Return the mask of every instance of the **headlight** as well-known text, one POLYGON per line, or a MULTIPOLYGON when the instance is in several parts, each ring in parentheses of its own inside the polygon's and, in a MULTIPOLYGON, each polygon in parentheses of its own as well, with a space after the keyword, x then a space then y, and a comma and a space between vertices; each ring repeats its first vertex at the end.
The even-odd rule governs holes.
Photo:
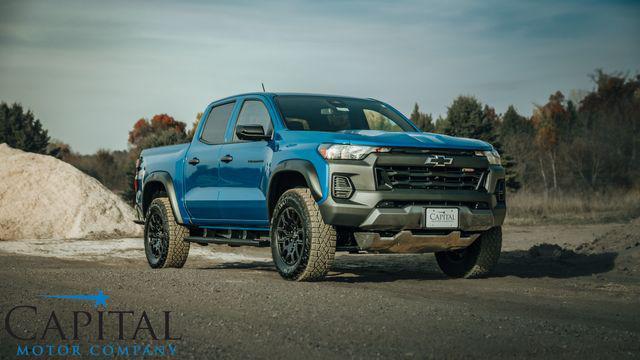
POLYGON ((318 147, 318 151, 323 158, 330 160, 359 160, 365 158, 368 154, 376 152, 387 152, 391 150, 389 148, 354 145, 325 144, 323 144, 318 147))
POLYGON ((485 156, 490 164, 493 165, 501 165, 501 158, 498 152, 494 149, 495 150, 487 151, 476 151, 476 155, 479 156, 485 156))

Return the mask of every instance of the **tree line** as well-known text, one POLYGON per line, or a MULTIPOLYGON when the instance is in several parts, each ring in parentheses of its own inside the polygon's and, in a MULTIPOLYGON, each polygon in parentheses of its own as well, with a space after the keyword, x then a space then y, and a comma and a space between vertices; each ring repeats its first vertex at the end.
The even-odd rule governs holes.
POLYGON ((424 130, 450 135, 480 139, 491 143, 502 155, 502 160, 507 172, 507 185, 511 190, 525 189, 529 191, 540 191, 546 194, 561 191, 628 189, 639 185, 640 165, 640 75, 630 77, 620 73, 609 74, 599 70, 591 76, 595 87, 590 91, 574 92, 568 100, 560 91, 551 94, 545 104, 535 105, 531 116, 522 116, 514 106, 509 106, 504 114, 499 114, 489 105, 484 105, 473 96, 458 96, 448 108, 446 116, 434 122, 430 114, 422 113, 417 103, 410 118, 424 130))
MULTIPOLYGON (((561 191, 627 189, 639 186, 640 165, 640 75, 632 77, 619 73, 596 71, 592 76, 594 87, 591 91, 573 92, 569 99, 559 91, 551 94, 545 104, 535 105, 531 116, 522 116, 513 105, 502 114, 496 113, 495 109, 472 96, 462 95, 453 100, 445 116, 434 120, 431 114, 422 111, 416 102, 409 118, 424 131, 479 139, 489 142, 500 152, 507 172, 507 186, 513 191, 523 190, 547 194, 561 191)), ((136 121, 128 135, 128 150, 98 150, 95 154, 82 155, 75 152, 65 143, 50 139, 47 132, 31 111, 26 111, 18 104, 0 103, 0 143, 5 142, 12 147, 58 157, 99 180, 106 186, 129 200, 133 199, 132 183, 135 161, 144 148, 188 142, 192 137, 202 113, 197 114, 195 121, 187 131, 187 124, 164 113, 136 121)))

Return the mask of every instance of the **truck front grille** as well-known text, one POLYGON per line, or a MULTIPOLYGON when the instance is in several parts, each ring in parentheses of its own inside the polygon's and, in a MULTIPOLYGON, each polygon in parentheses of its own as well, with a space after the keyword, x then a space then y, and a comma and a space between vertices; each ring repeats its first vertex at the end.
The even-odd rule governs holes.
POLYGON ((376 175, 377 185, 379 189, 411 189, 434 190, 484 190, 483 185, 484 185, 486 169, 463 168, 457 167, 437 167, 415 166, 378 166, 376 169, 376 175))

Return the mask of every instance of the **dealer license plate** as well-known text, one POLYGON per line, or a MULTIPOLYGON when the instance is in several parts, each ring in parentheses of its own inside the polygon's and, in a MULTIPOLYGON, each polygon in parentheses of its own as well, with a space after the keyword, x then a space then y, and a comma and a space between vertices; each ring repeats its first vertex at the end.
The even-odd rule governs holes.
POLYGON ((425 208, 425 221, 424 223, 426 228, 447 229, 451 228, 452 229, 459 227, 459 208, 425 208))

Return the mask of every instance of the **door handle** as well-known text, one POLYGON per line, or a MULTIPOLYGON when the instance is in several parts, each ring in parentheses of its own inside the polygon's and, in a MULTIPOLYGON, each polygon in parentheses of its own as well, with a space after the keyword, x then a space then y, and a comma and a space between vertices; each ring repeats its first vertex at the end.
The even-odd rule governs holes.
POLYGON ((188 163, 192 165, 196 165, 199 164, 200 160, 196 157, 193 158, 189 160, 188 159, 188 163))
POLYGON ((230 155, 226 155, 222 157, 221 156, 220 161, 227 163, 231 162, 233 159, 234 158, 230 155))

